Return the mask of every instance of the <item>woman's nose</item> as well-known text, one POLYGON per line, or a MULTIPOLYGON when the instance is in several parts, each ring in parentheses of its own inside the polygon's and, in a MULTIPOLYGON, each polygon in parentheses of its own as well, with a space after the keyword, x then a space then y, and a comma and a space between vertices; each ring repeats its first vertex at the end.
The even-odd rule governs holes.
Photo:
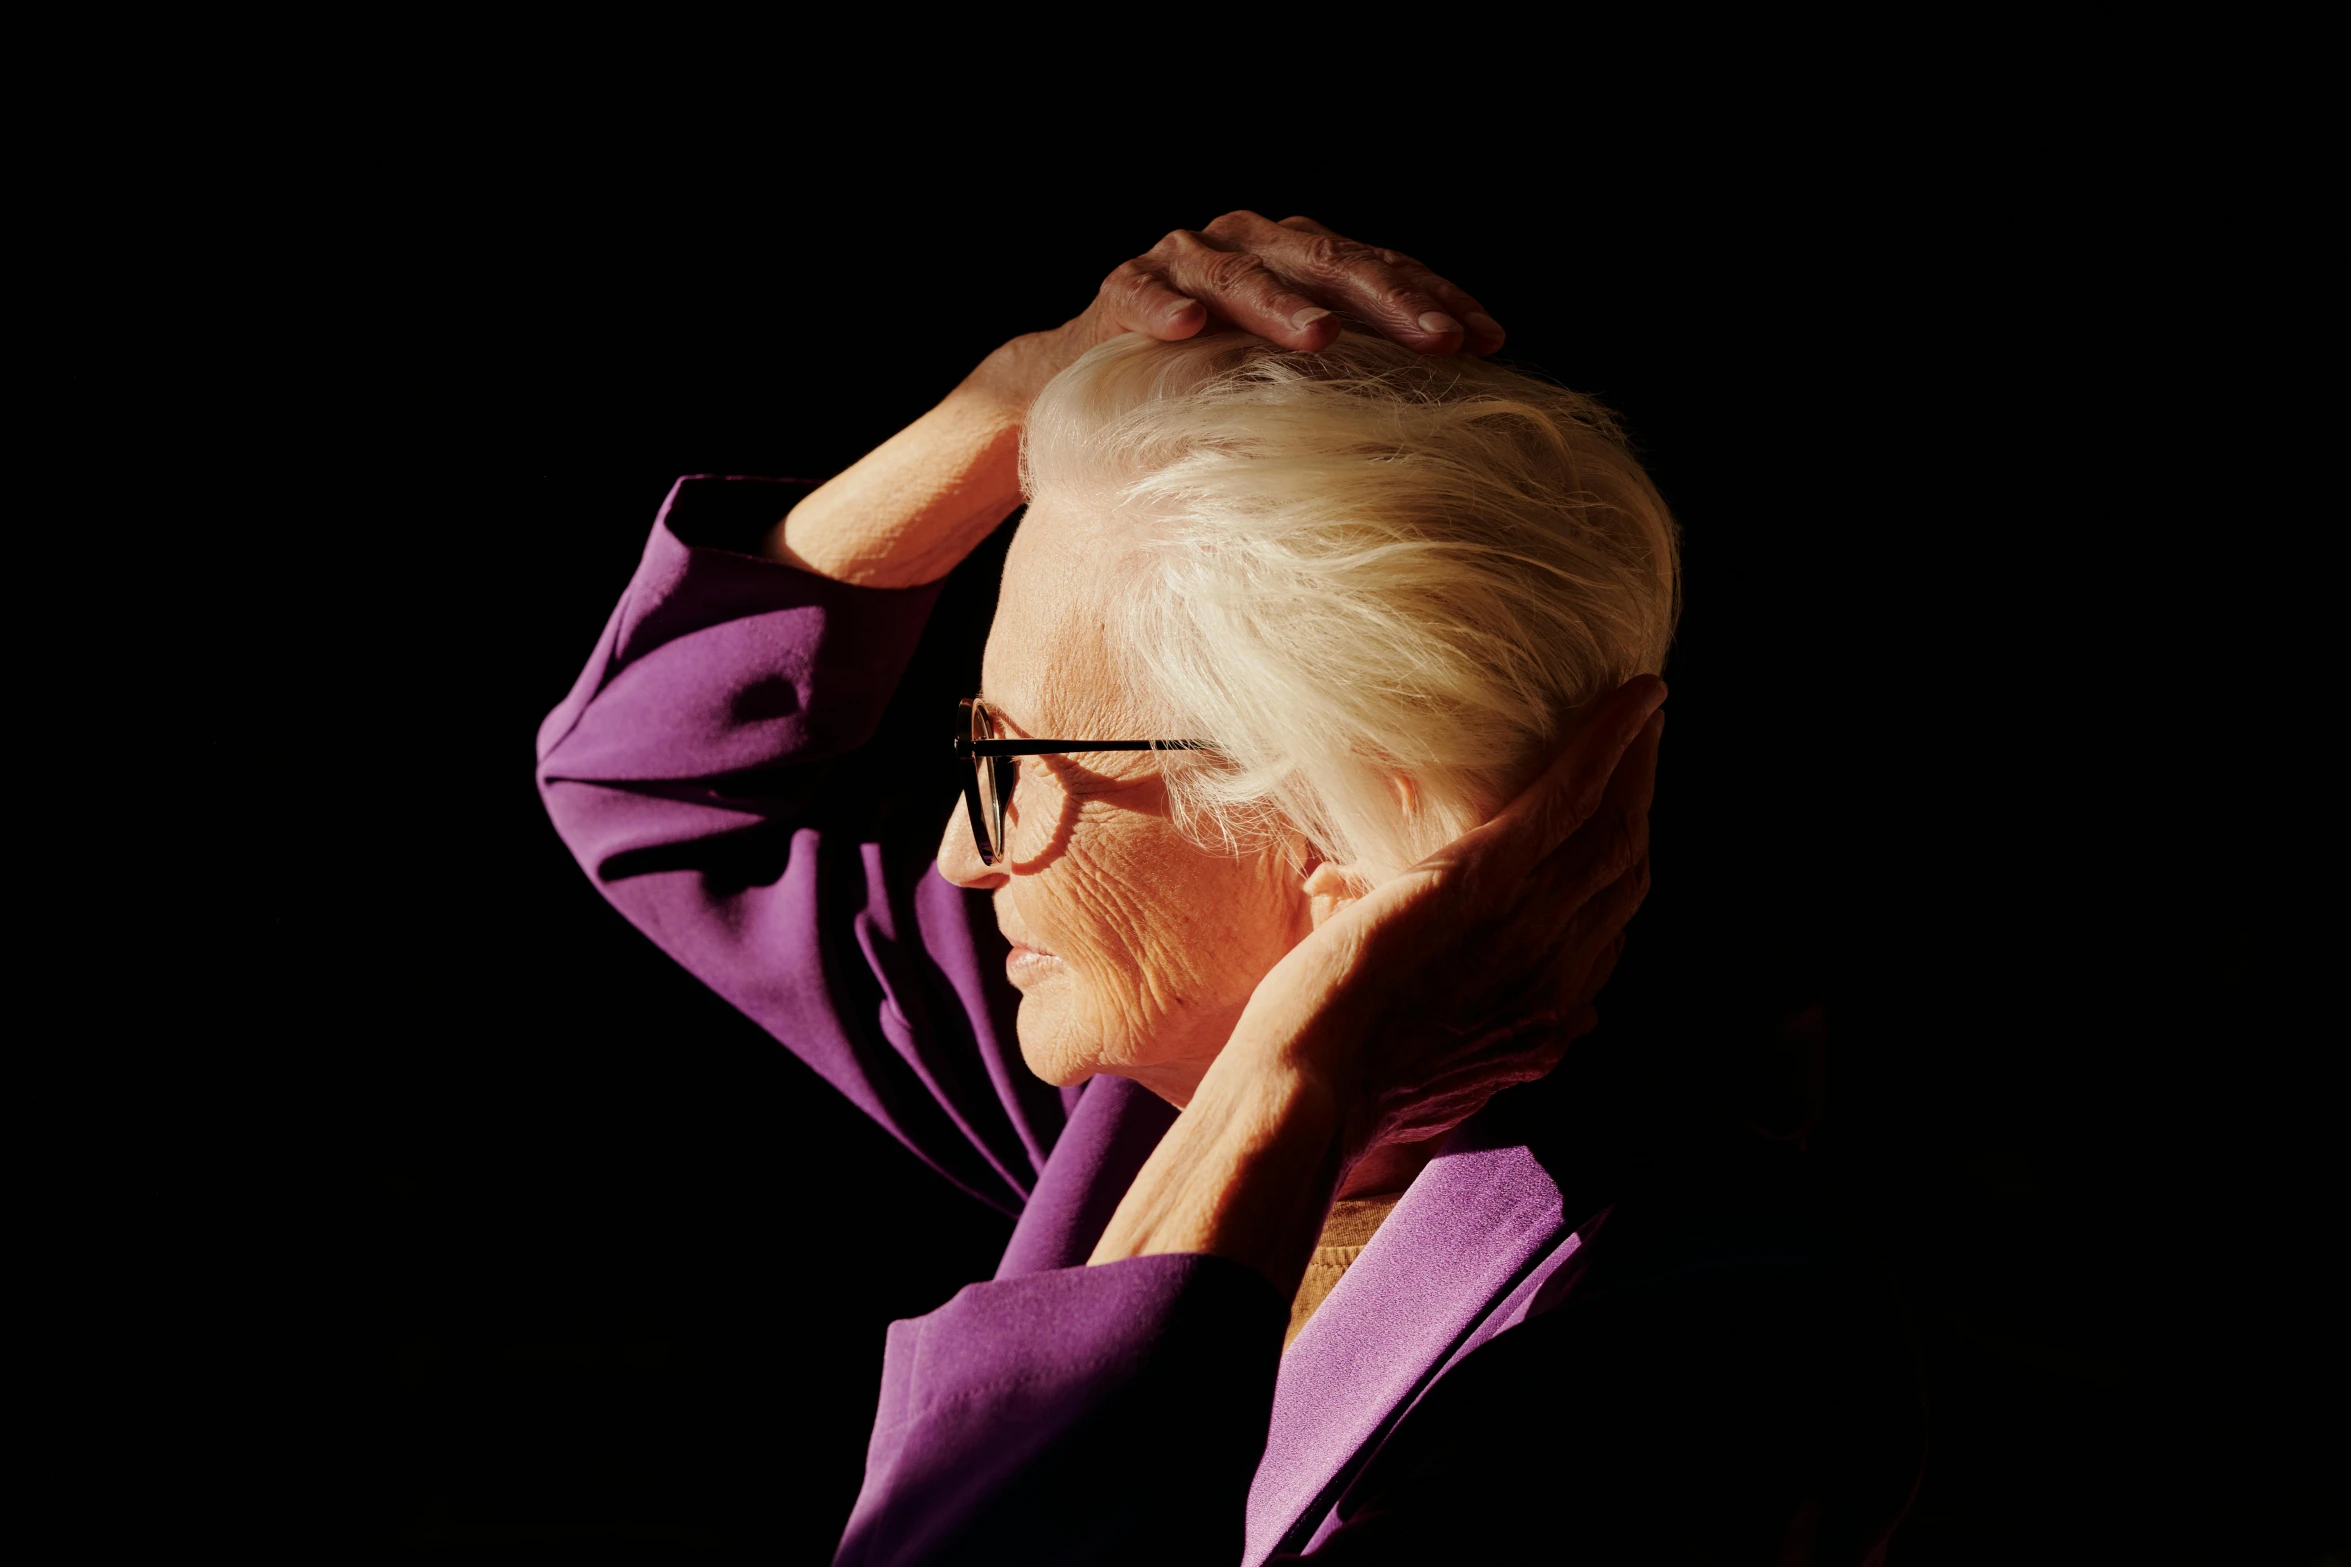
POLYGON ((1009 877, 1001 867, 990 867, 981 860, 974 837, 966 803, 959 799, 950 813, 937 855, 937 865, 942 877, 961 887, 992 889, 1003 884, 1009 877))

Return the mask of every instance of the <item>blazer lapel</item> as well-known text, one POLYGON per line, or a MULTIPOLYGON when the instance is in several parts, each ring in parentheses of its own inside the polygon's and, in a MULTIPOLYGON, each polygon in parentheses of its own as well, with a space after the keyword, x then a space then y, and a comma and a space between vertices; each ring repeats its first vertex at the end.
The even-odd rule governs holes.
POLYGON ((1123 1196, 1175 1118, 1175 1108, 1130 1080, 1102 1074, 1091 1077, 1045 1162, 1019 1218, 995 1277, 1000 1279, 1082 1265, 1094 1249, 1123 1196))
POLYGON ((1328 1512, 1358 1454, 1373 1446, 1433 1376, 1468 1346, 1499 1300, 1534 1283, 1529 1272, 1561 1250, 1567 1226, 1560 1189, 1542 1163, 1488 1111, 1466 1123, 1419 1177, 1282 1358, 1266 1451, 1248 1499, 1245 1562, 1253 1567, 1277 1550, 1296 1525, 1328 1512))

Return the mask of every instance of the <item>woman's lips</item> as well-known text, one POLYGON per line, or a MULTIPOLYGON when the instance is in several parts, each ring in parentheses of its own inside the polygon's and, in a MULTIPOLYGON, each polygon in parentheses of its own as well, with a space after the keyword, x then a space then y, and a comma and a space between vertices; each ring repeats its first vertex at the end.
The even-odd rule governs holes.
POLYGON ((1015 942, 1009 950, 1006 961, 1007 975, 1016 985, 1025 977, 1033 976, 1060 962, 1056 955, 1015 942))

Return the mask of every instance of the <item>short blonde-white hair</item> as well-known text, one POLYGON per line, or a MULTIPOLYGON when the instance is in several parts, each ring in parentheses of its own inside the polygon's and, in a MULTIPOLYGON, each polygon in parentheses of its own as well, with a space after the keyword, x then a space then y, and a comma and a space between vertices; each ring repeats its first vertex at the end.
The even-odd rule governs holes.
POLYGON ((1291 828, 1321 856, 1382 878, 1491 815, 1556 750, 1582 710, 1637 673, 1661 671, 1678 613, 1677 528, 1606 410, 1589 398, 1507 367, 1467 357, 1427 358, 1382 338, 1350 332, 1321 352, 1295 352, 1234 332, 1169 344, 1131 335, 1098 346, 1052 380, 1033 406, 1021 450, 1024 491, 1101 508, 1112 570, 1105 626, 1137 696, 1176 735, 1213 741, 1216 755, 1171 753, 1171 804, 1188 832, 1237 850, 1291 828))

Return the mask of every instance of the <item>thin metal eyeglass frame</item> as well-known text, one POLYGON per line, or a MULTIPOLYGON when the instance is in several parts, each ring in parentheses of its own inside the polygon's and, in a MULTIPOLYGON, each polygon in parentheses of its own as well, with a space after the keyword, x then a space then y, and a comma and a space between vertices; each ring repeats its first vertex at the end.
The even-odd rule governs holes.
POLYGON ((982 698, 973 697, 959 701, 958 732, 953 743, 956 756, 973 764, 962 785, 969 821, 981 863, 993 867, 1002 855, 1005 812, 1014 781, 1012 758, 1111 751, 1215 750, 1213 743, 1195 740, 1153 740, 983 739, 973 738, 988 711, 982 698))

